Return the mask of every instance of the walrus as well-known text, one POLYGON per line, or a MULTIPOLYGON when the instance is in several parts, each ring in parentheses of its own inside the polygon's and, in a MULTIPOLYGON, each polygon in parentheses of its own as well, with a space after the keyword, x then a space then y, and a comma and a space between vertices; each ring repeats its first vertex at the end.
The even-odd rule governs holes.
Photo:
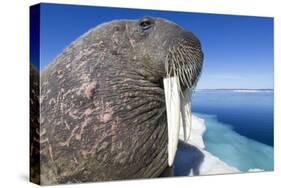
POLYGON ((189 115, 181 111, 190 109, 188 105, 181 105, 182 99, 189 100, 190 92, 195 86, 201 72, 203 60, 203 54, 199 40, 195 35, 176 24, 165 19, 146 16, 137 20, 116 20, 102 24, 88 31, 64 49, 60 55, 41 72, 40 81, 40 132, 40 180, 40 184, 52 184, 129 179, 158 177, 168 166, 172 166, 177 144, 179 124, 186 124, 189 115))

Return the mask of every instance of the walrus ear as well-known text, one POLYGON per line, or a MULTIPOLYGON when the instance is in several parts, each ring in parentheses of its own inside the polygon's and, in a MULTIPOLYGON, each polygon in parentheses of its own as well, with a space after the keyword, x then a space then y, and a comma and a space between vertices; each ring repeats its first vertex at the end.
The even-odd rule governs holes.
POLYGON ((165 97, 166 107, 167 118, 168 130, 168 162, 169 166, 172 166, 176 154, 178 141, 179 137, 180 119, 180 102, 179 83, 179 79, 176 75, 176 77, 170 77, 164 78, 163 82, 164 84, 165 97))

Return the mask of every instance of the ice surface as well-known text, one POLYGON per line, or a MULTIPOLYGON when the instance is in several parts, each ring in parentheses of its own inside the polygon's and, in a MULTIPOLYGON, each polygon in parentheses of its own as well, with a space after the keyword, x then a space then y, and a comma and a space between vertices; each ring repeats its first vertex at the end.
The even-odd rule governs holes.
MULTIPOLYGON (((179 143, 175 161, 174 166, 174 176, 183 176, 190 175, 188 176, 197 175, 202 175, 219 174, 236 173, 241 172, 237 169, 227 164, 207 151, 206 152, 203 139, 203 135, 206 129, 205 125, 204 120, 193 115, 192 118, 192 123, 191 134, 190 138, 187 143, 180 141, 179 143)), ((180 139, 184 140, 183 139, 183 131, 181 127, 180 134, 180 139)))
MULTIPOLYGON (((240 135, 232 130, 231 126, 219 122, 215 116, 198 114, 192 116, 192 123, 191 136, 187 143, 180 141, 178 147, 174 164, 174 168, 173 171, 175 176, 198 175, 225 174, 244 172, 256 172, 273 170, 273 148, 240 135)), ((183 139, 183 131, 181 127, 180 134, 180 139, 183 139)))

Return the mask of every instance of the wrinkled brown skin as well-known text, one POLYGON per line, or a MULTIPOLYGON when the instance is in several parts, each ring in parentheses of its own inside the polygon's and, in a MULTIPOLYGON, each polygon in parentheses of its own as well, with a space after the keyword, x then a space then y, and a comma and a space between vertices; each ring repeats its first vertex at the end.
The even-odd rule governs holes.
POLYGON ((40 182, 40 152, 39 154, 40 149, 39 122, 39 73, 37 69, 31 64, 30 67, 30 117, 30 181, 39 184, 40 182))
POLYGON ((119 20, 100 25, 86 33, 66 48, 47 68, 43 70, 40 82, 41 86, 40 106, 41 120, 40 138, 41 166, 41 184, 48 184, 113 180, 158 177, 167 166, 167 129, 164 92, 161 79, 166 76, 164 63, 168 48, 177 44, 177 40, 184 38, 193 46, 200 47, 199 41, 189 32, 185 31, 174 23, 158 18, 149 18, 153 26, 147 30, 141 29, 139 20, 119 20))

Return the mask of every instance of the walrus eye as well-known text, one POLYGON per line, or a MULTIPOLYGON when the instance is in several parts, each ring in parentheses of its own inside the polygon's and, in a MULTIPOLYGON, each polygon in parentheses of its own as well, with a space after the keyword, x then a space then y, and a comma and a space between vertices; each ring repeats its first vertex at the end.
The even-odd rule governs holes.
POLYGON ((151 28, 153 24, 153 22, 152 18, 148 17, 144 17, 144 18, 140 20, 139 25, 140 29, 144 31, 145 31, 151 28))

